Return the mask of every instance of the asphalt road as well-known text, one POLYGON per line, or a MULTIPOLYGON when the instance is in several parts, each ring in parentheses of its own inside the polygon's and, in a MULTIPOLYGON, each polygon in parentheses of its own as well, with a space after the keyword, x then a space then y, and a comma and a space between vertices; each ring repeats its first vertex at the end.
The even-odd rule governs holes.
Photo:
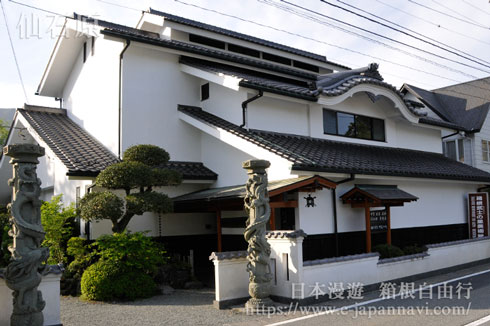
POLYGON ((267 325, 289 325, 293 326, 302 325, 338 325, 347 326, 351 325, 376 326, 390 325, 401 326, 415 325, 420 326, 445 325, 466 325, 471 326, 490 325, 490 318, 481 319, 490 315, 490 264, 434 277, 415 282, 413 288, 415 292, 407 290, 404 296, 400 295, 400 289, 399 284, 394 291, 386 290, 392 286, 386 287, 384 297, 381 290, 370 292, 362 300, 354 301, 330 301, 323 305, 318 305, 307 313, 299 308, 286 309, 286 313, 271 315, 267 325), (395 293, 395 297, 387 298, 390 293, 395 293))

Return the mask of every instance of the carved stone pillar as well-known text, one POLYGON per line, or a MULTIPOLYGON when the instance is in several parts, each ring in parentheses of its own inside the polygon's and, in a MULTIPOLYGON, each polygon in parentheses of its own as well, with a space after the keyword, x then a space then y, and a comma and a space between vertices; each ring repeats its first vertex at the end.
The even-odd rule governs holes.
POLYGON ((41 272, 41 263, 49 257, 49 249, 39 247, 45 235, 41 222, 40 211, 41 202, 39 199, 41 182, 36 173, 37 158, 44 155, 44 148, 37 145, 27 144, 5 146, 3 150, 4 154, 11 157, 10 163, 13 164, 13 178, 9 180, 9 185, 13 187, 13 195, 10 207, 12 228, 10 234, 13 238, 13 245, 9 248, 13 258, 5 270, 6 285, 13 290, 13 312, 11 316, 11 326, 29 325, 34 326, 43 326, 43 316, 42 311, 45 305, 41 293, 37 288, 42 279, 41 272))
POLYGON ((244 234, 245 239, 248 243, 248 261, 247 270, 249 273, 249 293, 251 298, 246 304, 246 309, 260 309, 264 306, 272 305, 273 303, 269 297, 270 293, 270 283, 272 276, 269 266, 271 250, 270 246, 266 239, 266 226, 269 222, 270 214, 270 209, 267 188, 267 175, 265 169, 269 167, 270 163, 264 160, 250 160, 243 163, 243 168, 247 170, 249 178, 246 184, 246 189, 247 193, 244 202, 245 209, 249 216, 246 222, 246 228, 244 234))

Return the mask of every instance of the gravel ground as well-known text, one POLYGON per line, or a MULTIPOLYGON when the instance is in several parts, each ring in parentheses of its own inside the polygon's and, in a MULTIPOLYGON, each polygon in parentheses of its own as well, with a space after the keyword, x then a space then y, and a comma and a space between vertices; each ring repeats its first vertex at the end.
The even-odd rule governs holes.
POLYGON ((79 326, 96 325, 111 326, 136 325, 140 326, 155 325, 211 325, 215 326, 222 325, 257 325, 270 323, 272 319, 262 316, 249 316, 231 309, 225 310, 217 310, 212 304, 214 297, 214 290, 210 289, 200 290, 176 290, 172 295, 161 295, 146 299, 125 303, 106 303, 81 301, 78 297, 61 296, 61 320, 64 326, 79 326))

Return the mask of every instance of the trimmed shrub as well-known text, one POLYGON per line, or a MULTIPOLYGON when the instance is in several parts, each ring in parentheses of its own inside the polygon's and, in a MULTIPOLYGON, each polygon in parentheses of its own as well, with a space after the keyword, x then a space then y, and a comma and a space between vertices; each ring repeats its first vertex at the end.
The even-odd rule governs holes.
POLYGON ((126 270, 119 264, 109 261, 100 261, 87 268, 82 277, 81 283, 82 297, 89 300, 102 301, 125 300, 132 300, 149 297, 156 293, 156 284, 150 276, 139 270, 126 270))
POLYGON ((412 245, 404 247, 402 250, 404 253, 404 255, 409 255, 421 253, 426 251, 427 249, 426 247, 422 246, 422 247, 415 244, 416 245, 412 245))
POLYGON ((402 256, 405 254, 404 253, 399 247, 392 245, 385 244, 381 244, 374 247, 373 250, 375 252, 379 252, 380 256, 380 259, 396 257, 402 256))
MULTIPOLYGON (((132 300, 151 296, 156 293, 156 285, 153 278, 159 267, 167 262, 166 252, 161 244, 155 242, 141 232, 132 233, 125 232, 100 237, 95 243, 90 246, 93 250, 92 258, 98 257, 99 261, 87 268, 81 277, 81 292, 83 297, 90 300, 102 301, 123 300, 132 300)), ((84 252, 78 249, 76 251, 84 252)))

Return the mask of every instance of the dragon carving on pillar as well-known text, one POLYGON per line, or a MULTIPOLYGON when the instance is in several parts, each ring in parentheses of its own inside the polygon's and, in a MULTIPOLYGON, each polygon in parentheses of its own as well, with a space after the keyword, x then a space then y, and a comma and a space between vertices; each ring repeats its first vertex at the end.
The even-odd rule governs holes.
POLYGON ((243 168, 246 169, 249 176, 246 186, 246 195, 244 201, 244 206, 248 216, 244 237, 248 244, 247 256, 248 260, 247 269, 249 273, 249 292, 251 299, 247 302, 246 307, 254 308, 272 305, 272 302, 269 297, 270 293, 270 283, 272 276, 269 266, 271 250, 270 246, 266 239, 266 226, 269 221, 270 215, 270 208, 267 187, 268 183, 265 169, 269 167, 270 163, 264 160, 250 160, 243 163, 243 168))
POLYGON ((9 233, 13 238, 13 245, 9 248, 13 257, 4 272, 7 286, 13 290, 13 312, 11 316, 11 326, 43 326, 43 316, 42 311, 45 305, 41 292, 37 289, 42 279, 43 269, 41 265, 49 256, 49 249, 40 247, 45 235, 41 222, 40 210, 41 202, 39 198, 41 181, 37 178, 36 169, 38 162, 37 158, 44 155, 44 148, 37 145, 27 144, 5 146, 3 151, 5 155, 10 156, 13 167, 13 178, 9 180, 9 185, 13 187, 12 202, 10 206, 12 228, 9 233))

